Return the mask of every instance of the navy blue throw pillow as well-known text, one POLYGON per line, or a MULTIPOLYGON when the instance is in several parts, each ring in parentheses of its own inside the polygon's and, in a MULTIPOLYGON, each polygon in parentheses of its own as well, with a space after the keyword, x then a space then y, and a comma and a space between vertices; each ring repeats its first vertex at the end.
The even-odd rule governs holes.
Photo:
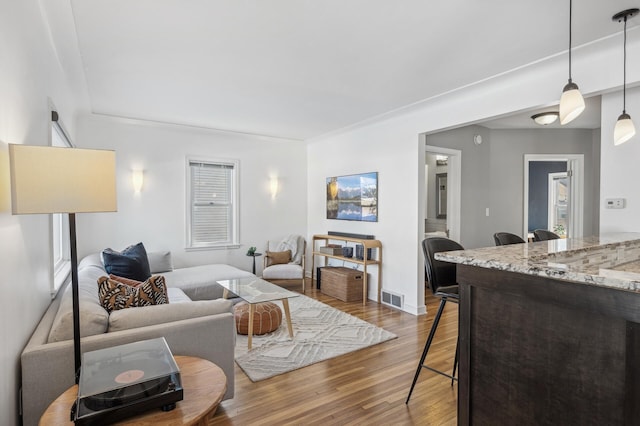
POLYGON ((104 266, 107 273, 139 281, 145 281, 151 276, 149 263, 146 251, 142 242, 125 248, 122 252, 118 252, 109 248, 103 250, 102 257, 104 266))

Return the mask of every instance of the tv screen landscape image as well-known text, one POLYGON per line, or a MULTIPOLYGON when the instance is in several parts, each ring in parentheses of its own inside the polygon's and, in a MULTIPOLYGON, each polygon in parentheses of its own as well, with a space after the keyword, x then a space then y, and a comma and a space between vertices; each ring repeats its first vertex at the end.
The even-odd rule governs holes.
POLYGON ((327 201, 326 205, 327 219, 349 220, 358 221, 377 222, 378 218, 377 208, 378 198, 378 176, 377 172, 366 173, 326 178, 326 191, 327 201))

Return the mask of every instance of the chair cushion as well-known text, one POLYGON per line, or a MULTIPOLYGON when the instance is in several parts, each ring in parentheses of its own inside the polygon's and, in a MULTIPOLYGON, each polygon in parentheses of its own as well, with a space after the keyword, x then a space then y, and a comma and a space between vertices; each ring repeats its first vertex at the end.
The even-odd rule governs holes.
POLYGON ((303 237, 299 235, 289 235, 280 241, 268 241, 267 250, 272 251, 284 251, 288 249, 291 250, 291 255, 292 259, 290 263, 301 264, 304 251, 305 247, 305 241, 303 237))
POLYGON ((270 265, 285 264, 291 262, 291 250, 281 251, 283 252, 267 251, 266 255, 269 259, 268 261, 270 265))
POLYGON ((144 281, 151 276, 148 258, 143 243, 139 243, 125 248, 122 252, 118 252, 110 248, 103 250, 102 254, 102 258, 106 272, 115 275, 140 281, 144 281))
POLYGON ((263 269, 262 278, 266 280, 273 279, 302 279, 303 275, 303 271, 301 265, 291 264, 280 264, 278 265, 273 265, 263 269))

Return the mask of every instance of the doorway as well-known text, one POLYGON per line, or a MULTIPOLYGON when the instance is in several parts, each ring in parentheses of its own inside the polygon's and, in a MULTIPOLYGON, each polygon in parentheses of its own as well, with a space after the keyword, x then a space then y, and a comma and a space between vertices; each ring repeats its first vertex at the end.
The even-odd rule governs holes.
POLYGON ((580 154, 554 155, 536 155, 526 154, 524 160, 524 200, 523 235, 532 238, 533 229, 547 229, 563 237, 583 237, 583 229, 584 197, 583 191, 584 185, 584 156, 580 154))
POLYGON ((424 221, 424 236, 443 236, 458 241, 460 240, 460 227, 461 185, 461 160, 462 152, 458 150, 425 145, 425 182, 424 187, 425 199, 423 215, 424 221))
POLYGON ((568 197, 570 189, 570 180, 567 172, 548 173, 548 195, 547 228, 561 237, 566 237, 570 218, 568 214, 568 197))

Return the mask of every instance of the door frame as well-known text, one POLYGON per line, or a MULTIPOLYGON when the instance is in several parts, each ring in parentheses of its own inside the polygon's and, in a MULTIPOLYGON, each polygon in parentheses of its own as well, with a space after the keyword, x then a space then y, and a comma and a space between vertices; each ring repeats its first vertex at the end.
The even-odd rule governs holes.
POLYGON ((528 234, 528 211, 529 177, 529 163, 533 161, 566 161, 570 180, 569 209, 570 221, 570 225, 567 231, 567 236, 573 238, 583 237, 584 198, 584 154, 524 154, 524 178, 523 207, 524 216, 523 219, 523 238, 526 238, 528 234))

